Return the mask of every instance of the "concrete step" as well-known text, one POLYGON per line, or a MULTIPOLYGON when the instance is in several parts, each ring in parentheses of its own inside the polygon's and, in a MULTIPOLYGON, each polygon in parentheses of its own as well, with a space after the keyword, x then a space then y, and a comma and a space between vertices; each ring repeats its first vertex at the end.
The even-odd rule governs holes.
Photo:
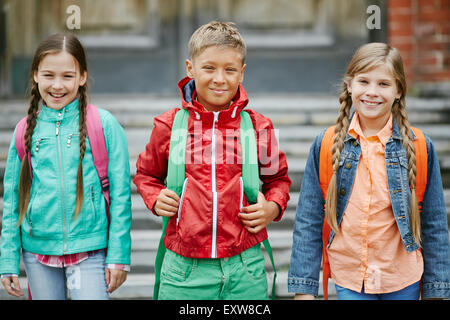
MULTIPOLYGON (((251 102, 248 107, 262 113, 273 121, 275 127, 280 127, 288 125, 295 126, 312 125, 324 127, 335 122, 339 106, 337 102, 337 97, 326 95, 289 95, 269 96, 260 95, 251 98, 251 102)), ((125 128, 151 128, 153 124, 153 118, 171 108, 180 106, 179 97, 168 97, 148 95, 125 96, 121 95, 109 95, 105 96, 97 95, 91 98, 92 103, 112 112, 125 128)), ((450 124, 450 99, 427 99, 409 98, 408 103, 408 113, 410 122, 417 126, 425 124, 450 124)), ((7 131, 11 132, 15 125, 26 113, 27 101, 23 99, 0 100, 0 131, 7 131)))
MULTIPOLYGON (((278 96, 258 96, 250 97, 251 103, 249 107, 271 118, 277 131, 281 149, 286 153, 289 167, 289 174, 293 182, 291 189, 291 199, 282 221, 269 226, 269 238, 273 248, 278 271, 277 286, 277 298, 290 299, 293 295, 287 292, 287 271, 289 266, 292 243, 292 232, 301 180, 310 146, 314 138, 322 129, 335 122, 338 106, 336 97, 319 95, 280 95, 278 96)), ((141 198, 136 192, 136 187, 132 183, 132 208, 133 212, 132 237, 132 269, 125 284, 110 296, 114 299, 150 299, 153 293, 154 273, 154 262, 161 231, 161 219, 151 214, 145 206, 141 198)), ((91 102, 112 112, 124 127, 129 142, 130 168, 133 177, 136 169, 135 164, 139 153, 143 151, 149 139, 154 117, 180 104, 178 97, 135 95, 101 96, 94 96, 91 102)), ((422 129, 433 140, 439 156, 442 172, 450 172, 450 99, 413 99, 408 99, 408 111, 410 122, 422 129)), ((18 121, 26 112, 27 101, 21 100, 1 100, 0 105, 0 178, 3 178, 4 168, 13 128, 18 121)), ((444 181, 447 212, 450 213, 450 184, 444 181)), ((270 260, 266 257, 266 267, 269 277, 272 277, 270 260)), ((334 286, 331 281, 329 287, 331 299, 335 298, 334 286)), ((22 265, 21 280, 22 288, 27 288, 22 265)), ((9 298, 2 288, 0 290, 0 300, 9 298)), ((0 197, 0 209, 3 209, 3 199, 0 197)))
MULTIPOLYGON (((140 299, 153 299, 153 291, 155 278, 153 274, 128 274, 127 279, 123 285, 113 292, 110 296, 111 299, 131 299, 135 300, 140 299)), ((277 299, 292 299, 295 294, 288 292, 287 286, 288 272, 286 271, 277 271, 276 288, 276 295, 277 299)), ((23 297, 17 298, 8 295, 2 285, 0 289, 0 300, 24 300, 28 299, 27 286, 27 280, 25 276, 21 276, 19 279, 20 285, 25 294, 23 297)), ((333 300, 337 299, 336 292, 333 280, 329 279, 328 289, 329 299, 333 300)), ((267 275, 268 281, 268 293, 271 294, 273 277, 273 273, 269 272, 267 275)), ((323 300, 322 278, 322 274, 320 275, 319 292, 319 300, 323 300)))
MULTIPOLYGON (((161 218, 156 216, 147 209, 141 196, 136 193, 132 193, 131 202, 132 200, 132 215, 133 219, 132 230, 160 230, 162 225, 161 218)), ((287 229, 292 230, 295 217, 295 213, 298 201, 299 191, 294 191, 290 193, 290 199, 285 212, 281 221, 272 224, 269 226, 275 230, 281 229, 277 225, 281 225, 287 229)), ((444 197, 447 211, 450 215, 450 189, 444 189, 444 197)), ((3 211, 3 198, 0 198, 0 210, 3 211)), ((0 214, 0 223, 2 218, 0 214)))

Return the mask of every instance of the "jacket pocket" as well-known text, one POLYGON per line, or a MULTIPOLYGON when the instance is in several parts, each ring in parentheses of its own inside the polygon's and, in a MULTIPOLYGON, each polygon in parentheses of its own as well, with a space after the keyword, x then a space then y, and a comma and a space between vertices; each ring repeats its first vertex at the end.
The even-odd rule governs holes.
POLYGON ((81 211, 79 218, 83 219, 84 223, 84 232, 87 233, 93 232, 98 227, 97 224, 98 215, 97 210, 98 212, 98 207, 97 203, 99 196, 96 191, 93 185, 90 185, 85 192, 85 203, 84 210, 81 211), (90 201, 86 201, 88 199, 90 201))
POLYGON ((92 185, 85 185, 84 188, 84 195, 83 204, 81 209, 76 219, 74 214, 75 210, 75 195, 73 196, 74 206, 72 207, 73 217, 68 223, 70 224, 69 231, 73 235, 87 234, 98 231, 101 226, 100 226, 98 222, 99 216, 99 204, 100 196, 98 190, 92 185))
POLYGON ((98 212, 96 205, 96 199, 95 195, 94 188, 92 185, 90 188, 90 198, 92 210, 92 214, 94 222, 94 224, 97 220, 97 210, 98 212))
POLYGON ((52 143, 51 138, 47 137, 39 137, 32 141, 32 146, 31 150, 32 154, 32 162, 33 170, 39 170, 42 166, 47 166, 54 167, 53 161, 55 155, 54 150, 55 146, 52 143))
POLYGON ((177 217, 176 224, 178 228, 179 221, 181 217, 181 213, 182 209, 183 201, 185 194, 186 189, 188 181, 188 178, 186 178, 183 184, 181 197, 180 198, 178 210, 177 215, 177 217))
POLYGON ((65 144, 66 148, 77 147, 79 148, 79 140, 80 134, 77 132, 73 133, 68 134, 65 140, 65 144))
MULTIPOLYGON (((31 238, 33 235, 33 218, 34 220, 33 212, 34 210, 33 205, 35 201, 36 197, 36 194, 33 194, 33 195, 29 201, 28 206, 27 220, 29 225, 29 229, 28 233, 31 238)), ((25 230, 24 230, 25 232, 27 231, 25 230)))

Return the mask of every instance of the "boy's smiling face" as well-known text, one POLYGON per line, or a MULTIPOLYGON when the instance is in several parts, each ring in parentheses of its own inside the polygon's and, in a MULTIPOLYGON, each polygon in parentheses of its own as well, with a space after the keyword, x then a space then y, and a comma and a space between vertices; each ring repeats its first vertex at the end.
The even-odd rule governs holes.
POLYGON ((242 58, 239 50, 232 47, 222 46, 211 46, 204 49, 196 56, 191 60, 186 60, 186 65, 187 75, 195 81, 198 102, 202 104, 207 111, 217 111, 226 110, 229 106, 237 91, 239 85, 243 80, 244 72, 246 65, 242 63, 242 58))

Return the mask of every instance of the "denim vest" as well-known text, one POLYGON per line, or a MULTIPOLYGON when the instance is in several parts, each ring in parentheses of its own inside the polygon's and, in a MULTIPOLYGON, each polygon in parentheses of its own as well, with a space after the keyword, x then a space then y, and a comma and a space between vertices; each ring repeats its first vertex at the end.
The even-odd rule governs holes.
MULTIPOLYGON (((319 159, 321 142, 325 132, 324 129, 316 138, 311 148, 306 166, 301 188, 294 225, 293 244, 290 268, 288 278, 288 290, 292 292, 317 295, 322 254, 322 228, 324 217, 324 202, 319 183, 319 159)), ((427 171, 427 185, 423 201, 421 217, 422 244, 422 253, 424 261, 423 286, 423 297, 450 298, 450 249, 446 210, 439 165, 435 149, 430 139, 425 135, 428 155, 427 171)), ((385 156, 388 185, 393 212, 405 249, 409 252, 419 249, 419 245, 415 242, 411 232, 409 215, 411 194, 408 177, 408 162, 406 152, 402 145, 402 139, 399 128, 394 119, 393 124, 393 132, 385 147, 385 156)), ((361 148, 358 140, 347 133, 340 158, 337 179, 337 220, 340 225, 351 193, 355 176, 361 153, 361 148)), ((328 245, 332 243, 335 233, 331 231, 328 245)))

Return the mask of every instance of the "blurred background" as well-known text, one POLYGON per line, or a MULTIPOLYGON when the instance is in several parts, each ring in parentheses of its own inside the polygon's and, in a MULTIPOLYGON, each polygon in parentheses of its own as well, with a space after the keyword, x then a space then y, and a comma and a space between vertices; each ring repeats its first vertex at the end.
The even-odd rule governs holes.
MULTIPOLYGON (((288 156, 289 174, 293 182, 289 205, 282 221, 269 226, 269 236, 275 251, 275 259, 278 266, 277 297, 286 299, 293 296, 287 292, 287 273, 292 242, 292 229, 301 181, 308 151, 315 135, 335 121, 338 108, 337 93, 341 79, 355 49, 366 42, 386 42, 399 49, 403 57, 409 88, 407 107, 411 123, 422 129, 433 139, 439 155, 447 208, 450 204, 450 0, 166 0, 0 0, 0 177, 2 182, 8 149, 14 126, 27 110, 27 89, 31 59, 39 42, 53 33, 69 32, 78 36, 87 50, 91 95, 91 102, 112 112, 124 127, 128 138, 132 177, 136 171, 135 162, 150 137, 153 117, 179 105, 178 80, 185 76, 185 60, 188 56, 187 43, 193 31, 201 25, 212 20, 232 21, 236 23, 248 46, 244 84, 250 98, 249 107, 270 117, 279 131, 280 147, 288 156)), ((154 260, 161 224, 146 208, 133 185, 132 270, 126 283, 111 296, 118 299, 147 299, 152 297, 154 260)), ((334 285, 330 283, 330 297, 334 299, 334 285)), ((0 288, 0 299, 10 298, 0 288)), ((270 262, 266 261, 268 274, 272 276, 270 262)), ((26 287, 25 275, 22 270, 21 280, 26 287)), ((0 182, 0 198, 3 194, 3 186, 0 182)))

